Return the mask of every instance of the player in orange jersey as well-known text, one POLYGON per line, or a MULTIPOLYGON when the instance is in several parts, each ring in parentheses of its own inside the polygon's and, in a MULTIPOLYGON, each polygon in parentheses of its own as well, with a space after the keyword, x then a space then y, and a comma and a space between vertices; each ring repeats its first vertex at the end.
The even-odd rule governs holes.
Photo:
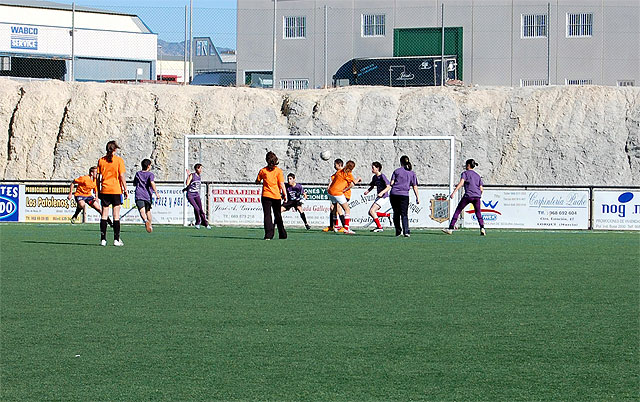
POLYGON ((266 155, 267 166, 260 170, 256 179, 257 184, 262 183, 262 194, 261 201, 263 209, 264 219, 265 240, 271 240, 274 236, 274 220, 278 230, 278 235, 279 239, 287 239, 287 234, 282 220, 281 211, 282 199, 287 203, 287 192, 285 187, 283 171, 277 167, 279 162, 275 153, 269 151, 266 155), (274 219, 272 221, 272 211, 274 219))
MULTIPOLYGON (((339 204, 343 209, 345 214, 344 233, 347 234, 352 234, 356 233, 349 229, 350 223, 350 210, 345 193, 354 187, 356 181, 353 176, 353 170, 355 167, 355 161, 349 160, 345 165, 345 167, 337 172, 333 177, 328 189, 328 195, 334 209, 336 211, 339 204)), ((334 231, 338 231, 337 230, 334 226, 334 231)))
MULTIPOLYGON (((101 210, 100 205, 97 199, 97 187, 96 183, 97 173, 97 167, 94 166, 89 169, 89 174, 87 175, 78 177, 71 183, 68 198, 70 200, 75 197, 76 205, 76 211, 70 219, 71 223, 75 224, 79 214, 83 211, 86 205, 88 205, 101 214, 101 210)), ((112 223, 109 218, 108 223, 111 227, 112 223)))
POLYGON ((119 147, 116 141, 109 141, 106 146, 106 155, 98 161, 98 192, 102 207, 100 226, 101 238, 101 245, 106 247, 106 240, 107 220, 109 216, 109 207, 113 205, 113 216, 114 246, 123 246, 124 244, 120 238, 120 209, 123 199, 128 197, 125 176, 125 167, 124 160, 115 154, 119 147))

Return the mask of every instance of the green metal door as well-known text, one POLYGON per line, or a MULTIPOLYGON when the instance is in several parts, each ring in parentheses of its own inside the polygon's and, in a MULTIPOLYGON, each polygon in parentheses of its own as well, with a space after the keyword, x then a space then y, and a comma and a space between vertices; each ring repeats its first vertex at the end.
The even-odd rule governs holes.
MULTIPOLYGON (((399 28, 394 30, 394 50, 393 54, 395 57, 418 56, 436 56, 441 55, 442 33, 441 28, 399 28)), ((444 55, 457 55, 457 73, 458 79, 463 80, 463 27, 445 27, 445 38, 444 55)))

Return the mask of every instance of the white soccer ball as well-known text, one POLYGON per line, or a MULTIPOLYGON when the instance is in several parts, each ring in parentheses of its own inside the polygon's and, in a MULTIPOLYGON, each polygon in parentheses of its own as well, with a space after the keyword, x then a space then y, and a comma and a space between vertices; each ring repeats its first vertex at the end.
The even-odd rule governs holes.
POLYGON ((323 151, 322 151, 320 155, 321 159, 325 160, 326 161, 330 159, 331 157, 331 152, 327 150, 323 151))

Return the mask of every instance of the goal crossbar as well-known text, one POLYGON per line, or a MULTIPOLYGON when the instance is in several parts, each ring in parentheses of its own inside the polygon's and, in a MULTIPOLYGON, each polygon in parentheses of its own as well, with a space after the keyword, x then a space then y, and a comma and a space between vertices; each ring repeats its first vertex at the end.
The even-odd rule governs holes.
MULTIPOLYGON (((451 136, 347 136, 343 135, 327 136, 302 136, 280 135, 205 135, 192 134, 184 136, 184 163, 183 170, 185 183, 187 179, 189 140, 196 140, 204 139, 217 140, 257 140, 316 141, 338 141, 342 140, 357 141, 367 140, 376 141, 431 141, 440 140, 449 142, 449 150, 450 154, 449 163, 449 195, 454 190, 455 143, 455 137, 451 136)), ((183 225, 187 227, 187 203, 183 201, 183 225)), ((449 216, 452 217, 453 204, 449 202, 449 216)))

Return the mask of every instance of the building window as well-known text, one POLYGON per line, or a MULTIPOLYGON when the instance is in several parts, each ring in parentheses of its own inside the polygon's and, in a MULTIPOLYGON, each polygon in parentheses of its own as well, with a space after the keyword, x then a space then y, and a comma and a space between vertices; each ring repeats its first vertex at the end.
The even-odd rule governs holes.
POLYGON ((565 79, 565 85, 592 85, 593 83, 594 82, 590 79, 565 79))
POLYGON ((284 38, 306 38, 306 16, 299 16, 297 17, 284 17, 284 38))
POLYGON ((593 13, 578 13, 574 14, 568 13, 567 16, 567 37, 588 37, 592 36, 593 32, 593 13))
POLYGON ((622 87, 630 86, 631 87, 635 86, 635 81, 633 80, 618 80, 617 82, 617 86, 622 87))
POLYGON ((4 56, 0 57, 0 71, 11 71, 11 57, 9 56, 4 56))
POLYGON ((547 37, 547 15, 543 14, 522 14, 521 18, 522 32, 522 38, 532 38, 547 37))
POLYGON ((308 89, 309 83, 308 79, 289 79, 285 80, 280 80, 280 89, 293 90, 308 89))
POLYGON ((385 15, 383 14, 378 15, 372 14, 362 14, 362 31, 361 35, 364 37, 378 37, 385 36, 385 15))
POLYGON ((539 86, 547 86, 548 84, 547 79, 521 79, 520 82, 520 87, 539 86))
POLYGON ((197 41, 196 42, 196 56, 208 56, 209 54, 209 42, 205 40, 199 40, 197 41))

